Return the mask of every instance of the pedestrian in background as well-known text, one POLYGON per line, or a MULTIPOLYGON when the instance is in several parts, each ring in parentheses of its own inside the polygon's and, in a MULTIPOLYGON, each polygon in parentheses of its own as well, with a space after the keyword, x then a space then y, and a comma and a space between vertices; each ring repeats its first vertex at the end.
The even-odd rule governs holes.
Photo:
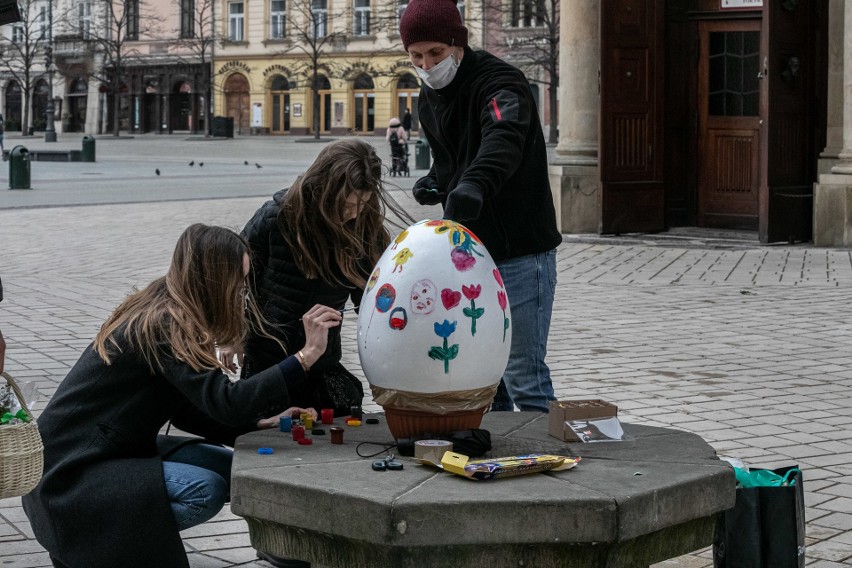
POLYGON ((408 136, 398 117, 394 117, 389 120, 389 125, 386 132, 386 141, 390 144, 392 162, 391 167, 391 175, 399 175, 408 174, 407 159, 407 150, 408 136))
POLYGON ((444 217, 464 224, 480 238, 496 262, 501 273, 511 307, 512 341, 509 362, 491 409, 548 411, 548 401, 555 399, 549 371, 545 359, 556 281, 556 247, 562 240, 557 225, 548 176, 548 162, 542 129, 529 83, 521 71, 484 51, 473 51, 468 45, 468 34, 454 0, 410 0, 400 20, 400 34, 404 46, 423 84, 418 101, 419 128, 429 142, 435 160, 428 174, 413 185, 413 195, 420 205, 443 204, 444 217))
POLYGON ((406 133, 408 139, 410 140, 411 136, 412 124, 412 116, 408 107, 406 110, 402 118, 402 126, 406 133))
POLYGON ((223 372, 215 350, 216 343, 238 344, 251 327, 262 330, 264 324, 254 303, 246 296, 250 249, 243 238, 227 229, 196 224, 188 228, 179 239, 167 274, 122 301, 60 385, 37 421, 44 446, 44 474, 37 487, 21 501, 36 537, 57 567, 111 568, 190 567, 179 532, 204 522, 218 513, 229 498, 232 450, 200 440, 157 435, 174 410, 188 402, 221 421, 233 424, 250 419, 271 402, 288 405, 290 388, 308 379, 307 371, 326 349, 330 329, 338 327, 343 318, 335 309, 314 305, 303 317, 305 343, 247 381, 231 382, 223 372))

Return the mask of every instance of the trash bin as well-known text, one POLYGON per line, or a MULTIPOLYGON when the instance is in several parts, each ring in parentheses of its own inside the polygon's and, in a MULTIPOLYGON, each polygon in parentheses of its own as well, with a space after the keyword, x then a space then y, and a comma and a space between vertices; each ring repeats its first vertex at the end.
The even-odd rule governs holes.
POLYGON ((17 145, 11 151, 9 157, 9 189, 31 189, 30 168, 30 163, 29 152, 25 146, 17 145))
POLYGON ((94 137, 87 135, 82 138, 82 162, 95 162, 96 152, 96 146, 94 137))
POLYGON ((421 138, 416 142, 415 149, 415 168, 421 170, 428 170, 430 167, 430 148, 428 143, 425 138, 421 138))
POLYGON ((213 118, 212 127, 212 135, 216 137, 233 138, 233 124, 234 120, 233 117, 217 116, 213 118))

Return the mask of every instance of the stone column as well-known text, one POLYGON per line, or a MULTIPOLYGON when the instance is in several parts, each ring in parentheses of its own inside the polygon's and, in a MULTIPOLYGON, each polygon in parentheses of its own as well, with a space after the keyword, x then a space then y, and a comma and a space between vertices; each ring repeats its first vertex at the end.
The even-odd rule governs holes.
POLYGON ((556 150, 556 155, 549 168, 550 179, 560 230, 565 233, 590 233, 597 231, 597 209, 599 178, 597 166, 598 140, 600 45, 599 27, 600 0, 572 0, 560 2, 559 141, 556 150))
POLYGON ((814 189, 813 238, 815 246, 846 247, 852 246, 852 50, 848 46, 852 45, 852 6, 846 6, 841 0, 830 4, 829 21, 829 42, 830 50, 829 56, 828 135, 826 155, 837 137, 836 127, 832 133, 832 126, 836 126, 837 117, 842 115, 842 149, 839 153, 837 162, 831 168, 831 173, 822 173, 814 189), (842 78, 835 72, 842 67, 842 78), (844 23, 838 26, 838 20, 844 23))
POLYGON ((840 52, 843 59, 842 97, 843 119, 843 149, 839 156, 839 163, 832 168, 832 173, 852 175, 852 55, 848 46, 852 46, 852 6, 847 5, 842 9, 844 26, 841 45, 845 46, 845 52, 840 52))

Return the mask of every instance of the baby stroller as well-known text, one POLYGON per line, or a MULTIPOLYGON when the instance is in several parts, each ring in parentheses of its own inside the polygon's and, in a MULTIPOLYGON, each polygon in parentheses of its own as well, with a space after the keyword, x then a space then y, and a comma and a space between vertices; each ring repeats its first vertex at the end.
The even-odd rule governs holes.
POLYGON ((408 177, 410 173, 408 162, 409 153, 407 143, 401 143, 395 133, 393 133, 390 140, 391 148, 392 161, 391 176, 404 176, 408 177))

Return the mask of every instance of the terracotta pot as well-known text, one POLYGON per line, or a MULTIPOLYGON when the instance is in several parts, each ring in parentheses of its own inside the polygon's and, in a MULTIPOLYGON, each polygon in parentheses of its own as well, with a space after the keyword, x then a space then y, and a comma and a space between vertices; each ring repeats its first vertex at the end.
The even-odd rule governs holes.
POLYGON ((484 414, 488 407, 467 411, 462 411, 443 414, 436 414, 420 411, 397 408, 384 407, 387 424, 392 434, 396 439, 414 437, 426 434, 448 433, 462 430, 479 428, 484 414))

